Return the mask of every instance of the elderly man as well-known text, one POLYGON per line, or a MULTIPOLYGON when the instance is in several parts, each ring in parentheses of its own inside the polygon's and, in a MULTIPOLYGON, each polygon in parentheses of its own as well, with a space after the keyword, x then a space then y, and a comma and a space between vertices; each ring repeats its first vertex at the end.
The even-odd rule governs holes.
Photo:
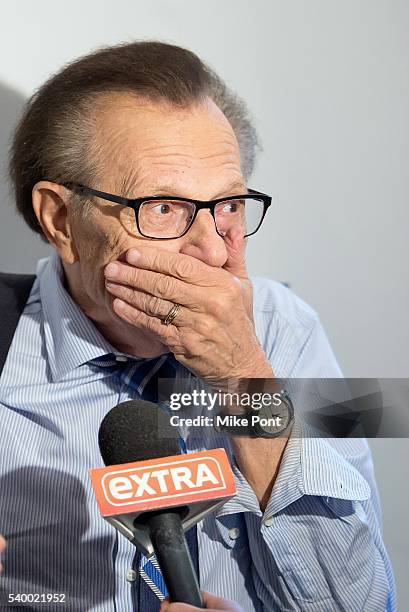
MULTIPOLYGON (((88 469, 102 464, 96 437, 103 417, 117 403, 143 395, 146 385, 157 379, 162 367, 171 363, 185 382, 201 380, 216 390, 228 379, 291 377, 337 377, 341 374, 316 314, 284 287, 272 281, 248 278, 245 263, 245 242, 258 231, 272 199, 246 185, 253 167, 257 140, 244 104, 191 51, 157 42, 140 42, 103 49, 70 64, 52 78, 31 98, 14 137, 10 165, 17 207, 30 227, 55 247, 53 256, 39 262, 36 278, 13 337, 0 381, 0 531, 7 540, 2 582, 3 603, 11 593, 53 593, 65 599, 67 610, 159 610, 161 595, 147 603, 145 574, 133 546, 100 518, 90 487, 88 469), (121 363, 128 376, 119 376, 101 365, 107 355, 121 363)), ((206 596, 208 609, 237 609, 219 597, 237 601, 245 611, 298 610, 380 611, 394 607, 392 572, 382 541, 378 500, 368 448, 362 441, 332 441, 282 437, 259 437, 250 434, 229 440, 238 495, 198 525, 189 541, 197 561, 201 588, 217 596, 206 596)), ((188 609, 175 603, 163 605, 171 611, 188 609)), ((32 609, 43 609, 46 604, 31 602, 32 609)))

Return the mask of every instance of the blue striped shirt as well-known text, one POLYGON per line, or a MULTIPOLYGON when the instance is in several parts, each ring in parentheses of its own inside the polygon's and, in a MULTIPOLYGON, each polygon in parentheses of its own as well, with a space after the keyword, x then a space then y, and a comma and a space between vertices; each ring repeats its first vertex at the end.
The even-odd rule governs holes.
MULTIPOLYGON (((64 289, 60 260, 56 255, 39 262, 36 280, 14 337, 0 382, 0 531, 8 540, 0 591, 16 593, 66 593, 66 610, 136 611, 134 547, 100 517, 89 479, 88 469, 102 465, 97 439, 99 426, 106 413, 116 404, 132 398, 132 393, 120 380, 90 366, 89 361, 114 350, 64 289)), ((380 509, 369 449, 365 441, 358 439, 322 439, 294 436, 290 437, 270 499, 263 514, 254 493, 234 464, 238 495, 198 525, 200 588, 238 602, 246 612, 260 611, 369 612, 395 610, 394 579, 382 539, 380 509)), ((340 370, 315 312, 286 288, 270 280, 254 279, 254 317, 258 337, 277 377, 340 377, 340 370)), ((45 609, 44 604, 31 604, 33 609, 45 609)))

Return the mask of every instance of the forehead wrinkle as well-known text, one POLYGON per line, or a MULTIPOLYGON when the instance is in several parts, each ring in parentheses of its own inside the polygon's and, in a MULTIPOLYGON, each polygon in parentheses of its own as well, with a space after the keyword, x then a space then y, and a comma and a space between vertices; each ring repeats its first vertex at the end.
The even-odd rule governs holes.
POLYGON ((182 156, 179 158, 175 158, 169 159, 167 156, 160 159, 154 157, 150 160, 148 165, 158 167, 163 166, 168 168, 173 166, 177 170, 200 170, 216 168, 238 168, 237 160, 232 156, 227 159, 225 155, 221 161, 219 155, 212 155, 199 159, 192 157, 182 156))
MULTIPOLYGON (((139 171, 133 169, 123 176, 121 183, 121 195, 130 199, 140 197, 160 195, 164 195, 186 197, 194 197, 192 190, 192 184, 186 186, 185 165, 175 171, 169 172, 169 166, 157 163, 154 168, 162 166, 162 172, 152 171, 153 165, 150 168, 139 171)), ((220 198, 224 195, 234 195, 233 193, 229 194, 227 192, 235 190, 241 193, 246 191, 246 186, 245 181, 240 171, 235 164, 228 164, 227 169, 231 170, 229 185, 224 188, 221 183, 217 193, 221 193, 220 198)), ((202 185, 197 185, 194 189, 200 199, 202 198, 201 189, 202 185)), ((220 168, 219 164, 213 167, 220 168)), ((213 198, 220 196, 214 194, 213 198)))
POLYGON ((220 196, 227 195, 235 195, 227 192, 237 191, 246 192, 246 187, 245 182, 241 172, 237 169, 236 165, 232 165, 229 184, 222 182, 218 183, 218 187, 214 186, 215 190, 211 196, 213 190, 205 195, 202 190, 206 186, 202 183, 198 184, 196 180, 192 183, 186 184, 184 168, 174 172, 169 172, 168 168, 164 167, 162 172, 158 173, 153 172, 143 173, 139 178, 138 189, 133 192, 133 197, 140 197, 160 195, 165 196, 196 197, 200 199, 213 199, 220 196))
MULTIPOLYGON (((182 153, 175 153, 169 154, 161 153, 142 156, 135 155, 135 163, 124 155, 114 156, 111 168, 114 163, 119 181, 119 194, 125 197, 136 197, 135 193, 141 195, 141 186, 147 183, 152 185, 158 183, 161 174, 169 175, 169 167, 175 171, 171 173, 175 179, 177 175, 183 176, 186 170, 218 169, 233 172, 241 177, 240 161, 237 155, 232 151, 228 153, 212 153, 198 157, 194 154, 182 153), (158 176, 154 182, 148 179, 150 175, 150 169, 154 169, 158 176)), ((172 184, 173 180, 167 179, 166 184, 172 184)), ((152 191, 147 195, 153 195, 152 191)))
POLYGON ((215 169, 224 170, 235 171, 239 174, 241 174, 234 161, 227 161, 221 165, 220 163, 216 162, 193 166, 186 166, 186 164, 175 164, 174 162, 160 161, 151 163, 151 168, 163 168, 165 173, 169 175, 169 168, 175 169, 173 173, 172 171, 171 174, 186 176, 186 170, 200 170, 207 169, 211 170, 215 169))
MULTIPOLYGON (((239 151, 237 146, 233 143, 225 141, 221 141, 214 144, 211 148, 211 152, 209 152, 209 146, 198 147, 197 144, 184 144, 180 143, 172 144, 164 144, 156 143, 151 146, 138 146, 138 141, 132 148, 133 155, 140 156, 143 160, 145 156, 150 157, 162 158, 160 157, 179 158, 184 157, 194 159, 206 159, 219 156, 229 155, 239 159, 239 151)), ((125 148, 123 143, 120 150, 123 155, 125 148)))
MULTIPOLYGON (((219 151, 213 152, 206 154, 198 155, 192 152, 162 152, 158 151, 157 154, 153 153, 149 154, 156 158, 160 158, 164 157, 169 158, 182 158, 204 160, 211 158, 224 156, 228 155, 232 157, 238 157, 236 150, 232 146, 231 151, 219 151)), ((191 147, 185 147, 190 150, 191 150, 191 147)))
POLYGON ((240 157, 238 148, 231 144, 223 141, 223 148, 214 146, 209 153, 209 147, 203 147, 201 151, 193 149, 192 145, 168 145, 146 148, 140 151, 141 154, 138 161, 143 163, 147 161, 151 163, 157 160, 162 163, 164 159, 168 163, 173 163, 180 164, 184 159, 189 163, 198 161, 199 162, 205 161, 210 159, 223 158, 230 161, 233 160, 240 164, 240 157), (180 150, 174 151, 175 148, 180 150))
POLYGON ((180 134, 177 134, 172 143, 164 143, 154 138, 145 137, 145 144, 141 146, 137 141, 136 148, 139 152, 144 153, 154 151, 158 151, 158 153, 163 155, 170 154, 175 150, 188 151, 194 150, 200 156, 202 151, 207 151, 209 146, 213 149, 223 152, 230 150, 238 153, 239 149, 237 140, 228 133, 222 134, 218 132, 217 136, 211 144, 201 145, 199 138, 195 135, 183 133, 182 136, 183 140, 180 140, 180 134))

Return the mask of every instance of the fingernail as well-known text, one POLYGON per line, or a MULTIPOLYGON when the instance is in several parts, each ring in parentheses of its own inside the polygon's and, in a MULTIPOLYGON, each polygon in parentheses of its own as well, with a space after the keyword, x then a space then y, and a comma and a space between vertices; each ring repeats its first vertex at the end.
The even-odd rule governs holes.
POLYGON ((114 289, 119 287, 120 285, 117 283, 112 282, 108 281, 105 282, 105 287, 108 289, 114 289))
POLYGON ((140 256, 140 252, 136 249, 132 249, 128 251, 127 256, 127 261, 132 264, 136 264, 140 256))
POLYGON ((107 278, 111 278, 115 277, 118 273, 119 271, 119 267, 118 265, 114 263, 111 263, 106 266, 104 271, 105 275, 107 278))

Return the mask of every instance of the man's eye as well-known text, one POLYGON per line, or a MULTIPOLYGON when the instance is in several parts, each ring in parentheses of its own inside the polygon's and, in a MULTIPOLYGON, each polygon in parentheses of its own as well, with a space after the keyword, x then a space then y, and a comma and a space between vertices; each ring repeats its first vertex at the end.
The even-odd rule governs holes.
POLYGON ((151 211, 159 215, 165 215, 171 212, 171 206, 167 203, 160 203, 152 208, 151 207, 151 211))
POLYGON ((239 211, 239 210, 243 205, 241 201, 230 201, 232 202, 227 202, 224 204, 221 212, 226 213, 235 213, 239 211))

